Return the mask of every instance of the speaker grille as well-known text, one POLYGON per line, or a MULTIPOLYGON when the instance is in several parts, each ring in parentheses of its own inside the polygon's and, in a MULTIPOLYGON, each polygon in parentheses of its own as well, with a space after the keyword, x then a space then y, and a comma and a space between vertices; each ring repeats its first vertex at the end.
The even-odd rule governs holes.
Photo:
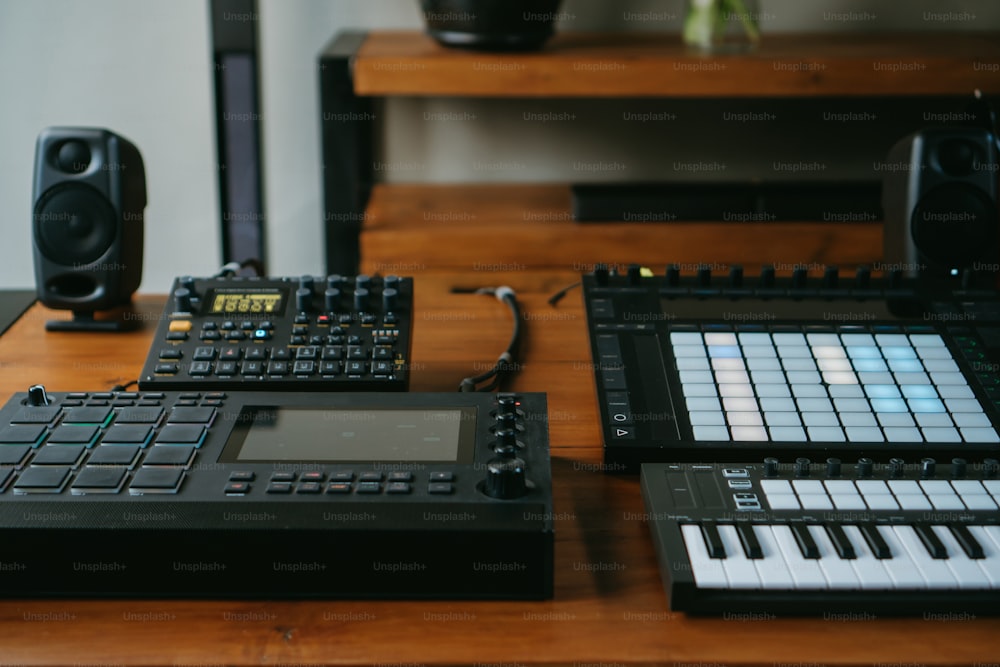
POLYGON ((952 182, 939 185, 922 197, 913 211, 911 222, 911 232, 916 248, 931 261, 955 267, 966 267, 977 261, 988 260, 996 256, 998 217, 996 205, 987 194, 980 189, 965 183, 952 182))
POLYGON ((115 210, 104 196, 92 187, 78 183, 64 183, 50 188, 37 201, 34 212, 34 237, 41 253, 51 261, 65 265, 79 266, 93 263, 102 257, 114 243, 118 228, 115 210))

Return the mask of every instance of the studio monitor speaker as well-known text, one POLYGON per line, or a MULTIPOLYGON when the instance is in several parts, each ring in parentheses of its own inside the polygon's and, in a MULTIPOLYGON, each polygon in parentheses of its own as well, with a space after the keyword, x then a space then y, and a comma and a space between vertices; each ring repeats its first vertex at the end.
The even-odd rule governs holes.
POLYGON ((943 127, 922 130, 901 140, 891 149, 884 167, 883 191, 884 229, 884 258, 888 268, 901 268, 904 275, 916 277, 928 288, 993 287, 1000 267, 1000 210, 998 206, 998 153, 996 135, 984 129, 969 127, 943 127))
POLYGON ((32 232, 36 287, 39 301, 50 308, 73 310, 73 321, 51 321, 46 327, 51 330, 116 330, 130 327, 125 320, 94 319, 94 313, 128 305, 141 280, 143 245, 143 220, 146 197, 144 166, 140 153, 131 142, 105 129, 73 127, 52 127, 44 130, 37 139, 33 186, 33 209, 32 232))

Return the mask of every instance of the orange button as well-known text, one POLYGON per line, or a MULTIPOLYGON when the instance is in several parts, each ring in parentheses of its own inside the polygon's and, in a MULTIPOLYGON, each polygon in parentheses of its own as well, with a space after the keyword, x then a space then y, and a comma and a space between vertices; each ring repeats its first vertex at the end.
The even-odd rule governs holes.
POLYGON ((189 332, 192 328, 192 321, 185 319, 180 319, 178 320, 172 320, 169 325, 169 331, 174 332, 189 332))

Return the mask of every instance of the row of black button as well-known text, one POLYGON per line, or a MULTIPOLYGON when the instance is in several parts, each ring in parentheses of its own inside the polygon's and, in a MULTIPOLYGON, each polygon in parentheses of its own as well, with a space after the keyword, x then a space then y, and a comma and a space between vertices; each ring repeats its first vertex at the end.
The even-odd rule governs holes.
MULTIPOLYGON (((323 361, 297 360, 292 363, 285 361, 271 361, 266 363, 258 361, 245 361, 241 363, 234 361, 220 361, 216 363, 205 361, 194 361, 187 367, 187 373, 192 376, 205 377, 214 374, 221 377, 230 377, 238 375, 250 377, 272 376, 279 377, 287 375, 304 376, 316 374, 324 376, 336 376, 344 374, 351 376, 365 375, 370 371, 372 375, 386 377, 395 373, 395 364, 391 361, 376 361, 369 364, 364 361, 323 361)), ((181 369, 180 365, 175 363, 161 363, 154 366, 154 372, 161 375, 174 375, 179 373, 181 369)))
POLYGON ((115 494, 127 487, 132 495, 151 493, 177 493, 185 474, 185 468, 178 466, 142 466, 130 475, 126 466, 88 465, 76 470, 70 466, 36 466, 32 465, 16 475, 14 469, 0 467, 0 492, 5 491, 8 486, 17 494, 59 494, 68 488, 75 494, 115 494))

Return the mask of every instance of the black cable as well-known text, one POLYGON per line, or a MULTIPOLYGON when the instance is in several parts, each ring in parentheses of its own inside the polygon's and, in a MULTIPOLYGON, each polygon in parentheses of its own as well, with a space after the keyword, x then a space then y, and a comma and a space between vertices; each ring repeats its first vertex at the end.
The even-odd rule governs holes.
POLYGON ((111 392, 121 392, 125 391, 129 387, 133 385, 138 384, 138 380, 133 380, 125 384, 118 384, 111 388, 111 392))
POLYGON ((489 294, 506 304, 510 310, 513 318, 513 330, 509 344, 493 366, 487 371, 479 375, 465 378, 460 382, 459 391, 463 392, 480 391, 487 392, 499 388, 507 377, 517 369, 514 360, 520 340, 521 332, 521 315, 515 292, 510 287, 502 286, 495 288, 483 288, 475 290, 475 294, 489 294), (488 385, 481 387, 476 386, 488 380, 492 380, 488 385))
POLYGON ((554 306, 572 290, 582 285, 582 281, 578 281, 558 291, 548 299, 548 303, 553 306, 554 306))

